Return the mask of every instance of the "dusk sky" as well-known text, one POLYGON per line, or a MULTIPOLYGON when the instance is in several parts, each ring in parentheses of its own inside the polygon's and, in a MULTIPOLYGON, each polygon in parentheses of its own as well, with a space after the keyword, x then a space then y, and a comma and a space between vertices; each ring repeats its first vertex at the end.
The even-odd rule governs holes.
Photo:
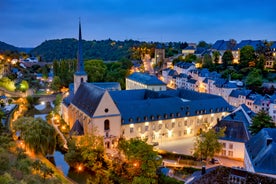
POLYGON ((155 41, 166 42, 170 41, 193 42, 197 43, 202 40, 212 43, 220 39, 228 40, 232 38, 238 41, 247 39, 276 41, 276 0, 174 0, 81 0, 0 0, 0 41, 20 47, 36 47, 44 41, 52 39, 73 38, 78 38, 78 25, 79 17, 81 18, 83 37, 84 40, 99 40, 108 39, 119 40, 132 39, 142 41, 155 41))

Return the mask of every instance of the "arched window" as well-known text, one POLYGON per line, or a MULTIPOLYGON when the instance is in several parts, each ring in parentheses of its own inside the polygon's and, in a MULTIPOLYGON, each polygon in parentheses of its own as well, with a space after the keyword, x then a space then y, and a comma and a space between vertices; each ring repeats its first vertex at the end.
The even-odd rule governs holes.
POLYGON ((107 118, 104 122, 104 130, 109 130, 110 128, 110 123, 108 119, 107 118))

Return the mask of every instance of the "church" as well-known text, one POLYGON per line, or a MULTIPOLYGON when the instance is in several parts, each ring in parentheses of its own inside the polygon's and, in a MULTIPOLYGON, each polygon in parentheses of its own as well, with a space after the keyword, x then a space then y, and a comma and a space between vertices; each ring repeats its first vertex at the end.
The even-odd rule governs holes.
POLYGON ((74 83, 70 87, 69 95, 63 99, 62 108, 62 117, 67 122, 70 127, 70 134, 76 136, 80 136, 94 133, 103 136, 106 148, 113 148, 121 136, 128 139, 137 137, 143 139, 147 139, 148 143, 159 143, 182 139, 194 136, 202 129, 207 127, 212 127, 232 110, 232 107, 220 96, 202 93, 183 89, 160 91, 154 91, 146 89, 128 90, 121 90, 119 83, 115 82, 91 83, 87 83, 87 75, 84 69, 84 62, 82 56, 82 44, 81 25, 79 24, 78 60, 77 69, 74 75, 74 83))

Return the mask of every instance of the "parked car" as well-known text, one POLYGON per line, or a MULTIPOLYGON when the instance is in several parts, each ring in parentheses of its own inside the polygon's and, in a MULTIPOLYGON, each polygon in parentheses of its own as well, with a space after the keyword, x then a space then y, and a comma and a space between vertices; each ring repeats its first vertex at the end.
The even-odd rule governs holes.
POLYGON ((215 164, 220 164, 221 165, 222 164, 220 160, 217 158, 212 158, 210 161, 210 163, 215 164))

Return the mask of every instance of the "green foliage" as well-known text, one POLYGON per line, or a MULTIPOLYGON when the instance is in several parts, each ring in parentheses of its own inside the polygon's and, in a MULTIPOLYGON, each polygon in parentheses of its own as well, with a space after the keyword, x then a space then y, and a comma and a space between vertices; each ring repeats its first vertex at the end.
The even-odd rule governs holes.
POLYGON ((185 58, 184 61, 189 62, 195 62, 197 59, 196 55, 192 54, 188 54, 185 58))
POLYGON ((212 47, 210 46, 212 45, 208 44, 204 41, 200 41, 197 45, 197 47, 208 48, 212 47))
POLYGON ((26 92, 29 88, 29 84, 26 80, 22 80, 20 84, 20 89, 22 92, 26 92))
POLYGON ((209 54, 205 54, 203 58, 202 63, 203 68, 209 68, 213 67, 213 62, 211 56, 209 54))
POLYGON ((239 66, 242 68, 250 66, 250 62, 255 62, 256 57, 255 54, 254 48, 251 46, 244 46, 240 51, 240 62, 239 66))
POLYGON ((253 89, 262 85, 262 75, 260 70, 259 69, 255 69, 255 67, 248 75, 246 78, 246 86, 251 89, 253 89))
POLYGON ((0 87, 3 87, 9 91, 15 91, 16 88, 14 82, 8 78, 6 77, 4 77, 0 79, 0 87))
POLYGON ((271 117, 266 111, 262 110, 258 112, 252 119, 252 123, 249 128, 250 131, 252 135, 254 135, 258 133, 261 129, 266 128, 275 128, 275 125, 271 117))
POLYGON ((149 145, 144 141, 136 138, 136 139, 125 140, 123 139, 120 140, 118 146, 119 151, 125 156, 125 159, 121 158, 116 158, 118 159, 114 164, 114 172, 115 176, 122 178, 130 182, 134 183, 138 183, 144 181, 141 183, 157 183, 157 176, 156 172, 161 163, 161 159, 157 159, 157 153, 153 151, 153 146, 149 145))
POLYGON ((196 137, 196 141, 194 147, 194 157, 198 158, 199 159, 204 159, 208 160, 208 159, 213 157, 215 153, 216 153, 220 152, 222 148, 222 144, 218 142, 218 140, 219 138, 224 136, 224 133, 225 129, 221 129, 217 132, 213 129, 211 129, 206 132, 201 132, 201 134, 196 137))
POLYGON ((228 51, 225 51, 222 57, 223 68, 227 68, 227 66, 231 65, 233 61, 234 58, 232 52, 230 50, 226 50, 228 51))
POLYGON ((53 63, 53 68, 54 76, 55 76, 59 77, 61 81, 60 84, 61 86, 65 86, 68 87, 71 82, 72 84, 73 80, 73 75, 75 71, 76 67, 77 60, 75 59, 69 59, 65 60, 55 61, 53 63))
POLYGON ((8 173, 4 173, 3 175, 0 175, 0 183, 3 184, 11 184, 15 182, 12 176, 8 173))
POLYGON ((84 68, 88 76, 88 81, 91 82, 103 82, 104 80, 104 76, 106 72, 106 66, 103 62, 102 60, 88 60, 90 61, 85 61, 84 66, 84 68))
POLYGON ((44 155, 51 154, 54 152, 56 144, 56 133, 54 128, 49 124, 45 121, 39 118, 36 119, 31 117, 24 117, 16 120, 13 125, 13 129, 15 132, 19 130, 21 138, 24 140, 25 144, 28 148, 36 153, 40 153, 44 155))
POLYGON ((213 54, 213 60, 216 65, 220 62, 219 61, 220 53, 218 51, 214 51, 213 54))
POLYGON ((61 86, 61 80, 59 76, 54 76, 54 77, 52 81, 51 86, 52 90, 56 91, 56 92, 60 90, 61 86))

